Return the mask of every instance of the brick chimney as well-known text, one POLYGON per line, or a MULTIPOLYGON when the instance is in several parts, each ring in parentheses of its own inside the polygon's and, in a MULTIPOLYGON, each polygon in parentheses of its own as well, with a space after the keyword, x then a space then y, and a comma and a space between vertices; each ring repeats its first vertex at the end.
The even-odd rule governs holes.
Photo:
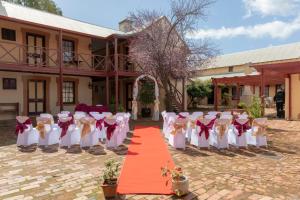
POLYGON ((126 33, 129 32, 133 31, 133 22, 129 19, 127 18, 125 19, 120 22, 119 23, 119 30, 126 33))

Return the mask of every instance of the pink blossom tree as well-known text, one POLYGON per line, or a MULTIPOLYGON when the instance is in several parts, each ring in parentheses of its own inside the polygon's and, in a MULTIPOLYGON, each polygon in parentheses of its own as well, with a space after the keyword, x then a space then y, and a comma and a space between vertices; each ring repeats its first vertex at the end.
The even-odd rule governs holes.
POLYGON ((199 20, 204 20, 206 16, 206 12, 208 8, 213 2, 213 0, 170 0, 171 9, 169 14, 147 10, 142 10, 131 14, 130 19, 132 22, 134 33, 129 45, 129 57, 141 70, 145 74, 149 74, 155 77, 166 93, 166 102, 167 110, 171 109, 172 101, 176 101, 174 94, 176 88, 177 80, 189 78, 195 68, 203 67, 217 52, 215 48, 207 41, 196 41, 188 38, 188 35, 194 31, 199 20))

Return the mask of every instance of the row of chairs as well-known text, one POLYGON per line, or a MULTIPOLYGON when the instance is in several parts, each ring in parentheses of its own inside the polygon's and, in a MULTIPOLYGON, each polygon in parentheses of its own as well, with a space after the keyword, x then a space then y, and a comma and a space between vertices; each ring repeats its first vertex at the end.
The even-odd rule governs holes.
POLYGON ((186 141, 198 147, 208 148, 209 146, 213 146, 219 149, 229 148, 229 144, 238 147, 246 147, 249 145, 253 145, 258 147, 267 146, 266 130, 268 121, 267 118, 258 118, 251 121, 246 113, 234 115, 230 112, 209 112, 205 116, 203 112, 195 112, 191 114, 184 112, 178 114, 171 112, 164 112, 161 113, 164 120, 163 127, 163 132, 170 145, 176 148, 181 148, 185 149, 186 145, 186 141))
POLYGON ((105 142, 107 148, 115 148, 121 145, 126 137, 129 130, 129 125, 130 113, 118 113, 115 115, 109 112, 105 112, 101 113, 95 112, 86 113, 82 112, 75 112, 74 115, 68 111, 63 111, 57 115, 57 123, 55 123, 53 116, 50 114, 45 113, 35 118, 38 126, 34 127, 30 118, 26 116, 17 116, 16 133, 18 135, 17 142, 17 146, 29 146, 35 144, 46 147, 57 144, 61 147, 65 147, 69 148, 75 145, 80 145, 80 147, 92 147, 98 145, 100 141, 105 142))

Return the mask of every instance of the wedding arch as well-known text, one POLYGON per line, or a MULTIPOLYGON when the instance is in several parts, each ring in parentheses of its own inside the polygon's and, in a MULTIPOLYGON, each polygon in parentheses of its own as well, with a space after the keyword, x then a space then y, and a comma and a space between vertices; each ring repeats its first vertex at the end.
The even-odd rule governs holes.
POLYGON ((155 85, 155 95, 154 106, 154 110, 152 118, 152 120, 157 121, 159 121, 159 88, 156 80, 153 76, 149 75, 140 75, 135 81, 133 89, 133 93, 132 110, 132 118, 135 120, 137 120, 138 108, 137 100, 138 92, 138 84, 139 80, 144 78, 146 77, 154 81, 155 85))

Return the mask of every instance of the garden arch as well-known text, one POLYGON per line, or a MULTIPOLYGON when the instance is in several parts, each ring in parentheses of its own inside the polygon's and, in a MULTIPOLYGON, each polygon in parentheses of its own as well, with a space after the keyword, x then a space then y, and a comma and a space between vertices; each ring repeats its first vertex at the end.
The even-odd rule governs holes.
POLYGON ((155 85, 155 95, 154 106, 154 110, 152 118, 152 120, 157 121, 159 121, 159 91, 158 84, 156 80, 153 76, 149 75, 140 75, 135 81, 133 88, 133 93, 132 110, 132 118, 135 120, 137 120, 138 106, 137 102, 138 90, 138 84, 139 80, 144 78, 147 77, 152 80, 154 81, 155 85))

